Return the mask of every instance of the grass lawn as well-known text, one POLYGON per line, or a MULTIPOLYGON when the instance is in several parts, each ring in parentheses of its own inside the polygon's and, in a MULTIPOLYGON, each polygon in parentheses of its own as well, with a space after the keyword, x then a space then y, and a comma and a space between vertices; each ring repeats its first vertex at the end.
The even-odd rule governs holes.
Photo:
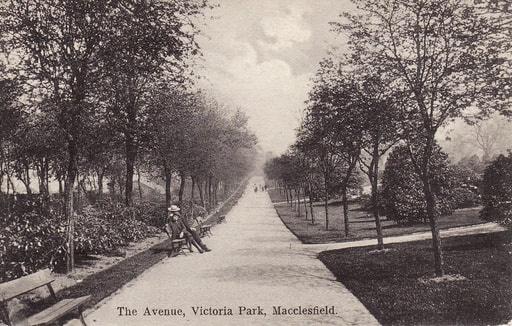
MULTIPOLYGON (((305 221, 304 206, 301 207, 301 217, 297 216, 297 211, 285 203, 279 203, 273 204, 282 220, 285 224, 303 243, 312 244, 316 243, 339 242, 358 240, 368 238, 376 238, 375 221, 373 217, 369 215, 369 212, 361 210, 359 204, 353 202, 349 204, 349 224, 350 232, 348 237, 345 237, 343 215, 343 209, 339 201, 334 201, 329 204, 328 210, 329 218, 329 230, 325 230, 325 212, 323 203, 319 202, 314 203, 315 224, 312 225, 310 215, 305 221)), ((456 210, 452 215, 440 217, 438 221, 439 228, 446 228, 483 223, 485 222, 479 218, 480 207, 456 210)), ((381 217, 384 236, 395 236, 430 230, 429 224, 419 224, 403 226, 387 220, 385 216, 381 217)), ((269 190, 271 198, 279 198, 278 192, 274 190, 269 190)))
POLYGON ((505 324, 512 319, 512 231, 495 233, 446 238, 443 243, 444 250, 445 272, 449 274, 460 274, 467 279, 463 280, 437 283, 431 282, 422 283, 420 279, 433 277, 433 257, 430 240, 388 245, 392 250, 387 252, 370 253, 375 247, 354 248, 324 252, 319 255, 320 259, 336 276, 368 309, 383 325, 490 325, 505 324))

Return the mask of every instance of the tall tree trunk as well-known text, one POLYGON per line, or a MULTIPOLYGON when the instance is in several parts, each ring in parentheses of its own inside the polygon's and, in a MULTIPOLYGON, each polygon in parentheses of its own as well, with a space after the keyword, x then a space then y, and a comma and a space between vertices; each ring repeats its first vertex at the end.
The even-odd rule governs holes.
POLYGON ((372 198, 373 213, 376 225, 377 238, 378 242, 378 249, 380 250, 384 249, 383 236, 382 231, 382 227, 379 212, 379 196, 378 192, 379 162, 379 142, 377 141, 374 146, 372 156, 372 161, 370 165, 369 177, 371 182, 372 194, 371 198, 372 198))
POLYGON ((305 215, 305 219, 308 220, 308 212, 307 208, 306 193, 306 189, 304 185, 303 190, 304 206, 305 215))
POLYGON ((290 199, 290 203, 289 203, 291 208, 293 208, 294 201, 293 194, 291 188, 289 188, 288 191, 290 199))
POLYGON ((216 206, 218 203, 218 197, 217 193, 219 188, 220 183, 219 182, 217 179, 215 179, 213 191, 213 195, 214 205, 216 206))
POLYGON ((62 179, 59 178, 58 181, 58 185, 59 189, 58 190, 60 195, 62 195, 64 193, 64 189, 62 179))
POLYGON ((47 205, 49 201, 49 188, 48 183, 49 185, 48 178, 49 171, 48 161, 44 158, 38 161, 36 172, 37 171, 38 182, 39 186, 39 193, 42 197, 42 199, 44 206, 48 206, 47 205))
MULTIPOLYGON (((6 191, 7 199, 9 198, 10 190, 10 186, 12 183, 10 179, 10 178, 9 174, 6 173, 7 180, 6 185, 6 191)), ((8 203, 8 209, 10 205, 8 203)), ((9 213, 8 215, 10 215, 9 213)))
POLYGON ((142 201, 143 196, 141 182, 141 176, 140 169, 141 168, 137 167, 137 181, 138 185, 139 199, 142 201))
POLYGON ((49 182, 49 175, 50 175, 49 171, 50 169, 49 164, 49 160, 47 159, 45 159, 45 193, 47 197, 48 201, 50 199, 49 182))
POLYGON ((208 183, 208 197, 209 206, 210 210, 215 204, 213 200, 213 176, 209 176, 208 183))
POLYGON ((205 207, 204 197, 203 186, 203 182, 199 179, 197 182, 197 186, 200 197, 200 202, 202 207, 205 207))
POLYGON ((100 200, 103 198, 103 185, 104 175, 104 171, 102 168, 101 171, 97 171, 97 175, 98 179, 97 184, 98 182, 98 196, 100 200))
POLYGON ((132 206, 133 202, 133 178, 135 170, 135 164, 137 153, 137 148, 135 142, 135 138, 131 129, 131 128, 125 132, 126 165, 126 174, 124 194, 125 194, 125 206, 132 206))
POLYGON ((191 190, 190 198, 192 203, 194 202, 195 192, 195 185, 196 181, 195 177, 191 176, 192 183, 191 190))
POLYGON ((312 187, 310 183, 309 184, 309 203, 310 209, 311 221, 313 225, 315 223, 314 218, 313 204, 312 195, 312 187))
POLYGON ((357 164, 359 156, 359 150, 357 155, 352 155, 349 160, 349 165, 343 180, 342 187, 342 201, 344 221, 345 235, 347 238, 350 231, 348 207, 347 192, 348 186, 350 182, 350 179, 355 168, 357 164))
POLYGON ((25 164, 25 167, 26 183, 25 183, 27 194, 32 194, 32 191, 30 187, 31 178, 30 177, 30 169, 29 164, 25 164))
POLYGON ((426 200, 426 207, 432 234, 432 240, 434 256, 435 268, 435 274, 439 277, 444 275, 443 260, 441 238, 439 233, 439 229, 437 225, 436 216, 436 208, 435 195, 434 195, 429 181, 424 182, 424 193, 426 200))
POLYGON ((289 203, 289 197, 288 192, 286 186, 284 190, 286 198, 286 202, 289 203))
POLYGON ((325 173, 324 175, 324 202, 325 216, 326 230, 329 230, 329 223, 328 204, 328 198, 329 200, 328 191, 328 177, 325 173))
POLYGON ((184 191, 186 184, 186 178, 184 172, 180 172, 180 180, 179 197, 179 203, 180 207, 182 207, 184 191))
POLYGON ((347 192, 347 188, 345 185, 342 189, 342 202, 343 210, 344 222, 345 236, 348 237, 349 235, 349 224, 348 209, 347 192))
POLYGON ((296 188, 295 191, 296 196, 297 200, 297 204, 298 214, 299 218, 301 216, 301 212, 300 197, 300 188, 296 188))
POLYGON ((420 177, 421 177, 423 184, 423 189, 426 202, 426 209, 431 229, 435 267, 435 272, 436 276, 440 277, 444 275, 444 268, 441 239, 437 222, 436 197, 432 188, 430 170, 430 160, 433 154, 434 140, 434 135, 433 135, 427 139, 425 146, 426 146, 423 154, 420 177))
POLYGON ((171 187, 172 175, 170 172, 166 171, 165 174, 165 199, 166 207, 170 207, 171 205, 172 200, 171 195, 171 187))
POLYGON ((66 266, 66 270, 68 273, 74 270, 74 224, 75 222, 73 206, 73 189, 77 172, 77 168, 78 152, 75 138, 71 138, 68 142, 68 162, 65 185, 64 189, 65 217, 68 223, 67 234, 67 245, 66 266))
POLYGON ((126 182, 123 186, 122 178, 118 178, 118 183, 120 195, 121 199, 124 195, 124 191, 126 190, 126 182))

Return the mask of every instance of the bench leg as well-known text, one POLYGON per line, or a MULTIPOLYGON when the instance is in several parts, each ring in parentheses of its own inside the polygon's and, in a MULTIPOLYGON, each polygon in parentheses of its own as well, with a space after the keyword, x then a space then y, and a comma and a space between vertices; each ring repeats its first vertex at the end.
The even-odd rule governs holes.
POLYGON ((80 307, 78 311, 79 313, 79 317, 81 322, 83 326, 87 326, 87 325, 84 318, 82 309, 80 307))
MULTIPOLYGON (((184 250, 184 244, 180 243, 175 245, 173 244, 172 243, 171 250, 171 251, 169 255, 170 256, 174 253, 175 253, 177 257, 177 255, 182 254, 186 255, 186 253, 184 250)), ((187 246, 187 249, 191 250, 189 246, 189 243, 186 243, 185 246, 187 246)))

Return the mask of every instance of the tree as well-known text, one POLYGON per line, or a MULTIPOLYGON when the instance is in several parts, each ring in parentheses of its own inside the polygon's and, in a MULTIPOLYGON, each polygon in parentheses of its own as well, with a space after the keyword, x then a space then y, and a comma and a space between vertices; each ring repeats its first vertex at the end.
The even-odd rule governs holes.
POLYGON ((375 220, 378 243, 378 249, 384 249, 382 230, 379 208, 379 164, 382 157, 401 139, 401 135, 399 121, 402 119, 399 108, 402 94, 393 90, 388 87, 390 81, 386 73, 379 69, 371 68, 366 62, 359 62, 361 71, 357 72, 358 76, 356 94, 354 114, 362 118, 362 124, 360 121, 359 125, 362 131, 362 154, 359 158, 361 169, 368 177, 371 185, 371 195, 372 209, 375 220))
MULTIPOLYGON (((360 105, 355 99, 357 92, 357 83, 352 75, 342 70, 342 62, 336 63, 332 57, 322 60, 317 76, 316 83, 310 93, 310 99, 314 104, 309 109, 316 116, 326 121, 322 127, 327 134, 339 162, 336 168, 339 182, 337 187, 341 193, 344 219, 345 236, 349 236, 349 223, 347 194, 348 188, 356 185, 358 180, 354 175, 355 168, 359 160, 363 141, 363 118, 359 111, 360 105)), ((315 126, 310 124, 310 128, 315 126)))
POLYGON ((503 148, 509 146, 511 140, 509 135, 506 131, 511 124, 505 117, 496 116, 491 119, 483 121, 478 121, 473 124, 473 138, 479 148, 482 152, 482 162, 489 162, 493 157, 493 156, 507 148, 503 148))
POLYGON ((483 114, 495 109, 504 110, 509 102, 510 87, 505 87, 509 81, 507 53, 511 50, 509 42, 494 42, 505 28, 490 17, 480 13, 476 6, 465 1, 451 0, 419 0, 409 1, 393 0, 384 2, 375 0, 354 0, 362 14, 345 14, 346 23, 336 24, 337 30, 349 32, 349 44, 360 55, 370 57, 388 72, 393 79, 393 86, 409 95, 411 102, 403 106, 405 118, 402 122, 408 140, 412 162, 421 179, 432 233, 436 276, 444 275, 441 242, 437 224, 436 197, 432 187, 432 173, 430 166, 434 151, 435 136, 440 127, 448 121, 465 115, 476 105, 483 114))
POLYGON ((151 141, 149 142, 149 166, 145 169, 158 171, 157 176, 162 177, 165 181, 165 196, 166 206, 169 207, 171 203, 171 183, 173 173, 183 169, 183 156, 187 151, 185 142, 186 134, 194 128, 194 120, 195 110, 191 96, 177 89, 171 89, 172 85, 165 84, 159 86, 153 90, 151 98, 149 115, 147 125, 150 132, 151 141))
POLYGON ((132 202, 133 179, 138 150, 142 143, 145 120, 147 116, 144 109, 151 82, 162 74, 166 75, 168 81, 178 84, 184 83, 189 57, 198 54, 198 46, 194 40, 198 30, 196 25, 192 23, 191 18, 200 14, 202 9, 206 8, 206 1, 200 0, 189 1, 185 0, 172 1, 156 0, 152 1, 140 0, 122 2, 112 20, 113 32, 109 34, 105 46, 106 50, 102 58, 105 63, 108 77, 104 88, 111 91, 107 95, 108 107, 110 120, 114 121, 114 125, 122 134, 124 138, 126 165, 125 205, 130 206, 132 202))
POLYGON ((2 9, 3 27, 6 32, 4 36, 9 42, 10 46, 18 51, 25 59, 20 70, 39 86, 41 93, 54 101, 54 105, 48 106, 51 111, 55 110, 59 125, 65 134, 67 153, 67 160, 65 190, 65 214, 68 221, 68 243, 67 270, 71 271, 74 266, 74 252, 73 241, 74 225, 73 202, 73 189, 78 169, 77 165, 84 121, 94 108, 90 100, 90 91, 98 78, 98 66, 96 61, 108 30, 107 25, 112 8, 112 1, 60 1, 46 0, 40 1, 23 0, 19 1, 11 1, 2 9))
MULTIPOLYGON (((5 72, 5 67, 0 64, 0 73, 2 73, 2 77, 0 77, 0 195, 2 192, 2 186, 5 176, 9 180, 10 176, 9 176, 11 168, 9 160, 11 144, 14 139, 14 134, 20 124, 21 124, 23 117, 19 108, 18 97, 20 94, 20 89, 18 84, 14 79, 6 77, 5 72)), ((9 182, 7 188, 9 190, 9 182)))
POLYGON ((324 205, 326 230, 329 230, 328 200, 334 195, 333 181, 335 177, 336 168, 340 163, 340 159, 336 153, 334 141, 330 136, 333 132, 329 125, 333 122, 328 118, 329 112, 325 107, 327 104, 323 102, 312 102, 308 110, 307 115, 303 123, 303 133, 301 137, 302 147, 306 149, 310 155, 316 158, 316 168, 322 180, 319 183, 322 194, 324 205))

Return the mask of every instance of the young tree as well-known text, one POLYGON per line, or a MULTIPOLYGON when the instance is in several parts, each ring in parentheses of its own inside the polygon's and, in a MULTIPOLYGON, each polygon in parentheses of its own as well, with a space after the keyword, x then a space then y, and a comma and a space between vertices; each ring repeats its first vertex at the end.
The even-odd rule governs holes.
POLYGON ((84 127, 84 121, 94 108, 91 104, 89 96, 98 76, 98 66, 96 61, 108 30, 107 25, 109 15, 112 11, 112 2, 105 0, 100 1, 22 0, 10 1, 2 10, 2 27, 6 32, 4 36, 11 47, 24 57, 20 71, 20 75, 27 75, 55 104, 47 107, 51 110, 55 110, 59 125, 65 134, 67 153, 67 160, 65 190, 65 214, 68 221, 68 241, 67 270, 71 271, 74 266, 74 257, 73 236, 74 232, 73 189, 77 174, 82 131, 84 127))
POLYGON ((359 112, 360 104, 354 99, 357 92, 357 85, 353 76, 341 70, 342 64, 333 58, 326 58, 320 64, 320 69, 317 74, 316 84, 310 94, 310 100, 318 105, 310 107, 318 112, 316 116, 320 116, 327 121, 324 127, 327 133, 339 161, 336 169, 340 178, 338 185, 341 194, 344 220, 345 236, 349 235, 350 230, 347 193, 349 187, 354 186, 357 181, 355 177, 355 168, 360 158, 363 136, 363 115, 359 112))

